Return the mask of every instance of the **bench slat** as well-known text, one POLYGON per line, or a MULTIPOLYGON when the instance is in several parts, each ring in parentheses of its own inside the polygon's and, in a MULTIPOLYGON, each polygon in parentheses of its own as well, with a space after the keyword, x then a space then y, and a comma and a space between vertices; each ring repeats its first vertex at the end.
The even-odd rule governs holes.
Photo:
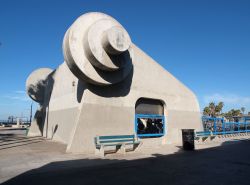
POLYGON ((198 131, 200 132, 196 132, 196 136, 199 137, 206 136, 210 136, 211 134, 211 133, 207 131, 203 132, 205 131, 198 131))
POLYGON ((107 139, 119 139, 117 138, 121 139, 125 138, 123 139, 128 138, 134 138, 134 135, 114 135, 110 136, 96 136, 99 137, 100 140, 107 139))
MULTIPOLYGON (((137 145, 141 143, 139 142, 135 142, 133 143, 125 143, 127 144, 123 143, 112 143, 103 145, 103 146, 121 146, 122 144, 129 145, 137 145)), ((102 146, 102 145, 103 144, 97 144, 96 147, 98 147, 98 148, 102 146)))
POLYGON ((134 142, 134 139, 129 139, 131 140, 99 140, 99 143, 103 144, 106 143, 129 143, 134 142))

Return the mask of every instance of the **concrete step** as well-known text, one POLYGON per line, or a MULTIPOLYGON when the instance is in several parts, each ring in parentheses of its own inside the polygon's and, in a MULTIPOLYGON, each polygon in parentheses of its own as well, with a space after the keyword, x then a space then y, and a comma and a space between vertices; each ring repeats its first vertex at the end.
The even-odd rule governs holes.
POLYGON ((15 147, 22 146, 34 143, 41 142, 45 140, 43 137, 13 137, 15 138, 11 137, 13 138, 1 138, 0 146, 0 150, 11 148, 15 147))

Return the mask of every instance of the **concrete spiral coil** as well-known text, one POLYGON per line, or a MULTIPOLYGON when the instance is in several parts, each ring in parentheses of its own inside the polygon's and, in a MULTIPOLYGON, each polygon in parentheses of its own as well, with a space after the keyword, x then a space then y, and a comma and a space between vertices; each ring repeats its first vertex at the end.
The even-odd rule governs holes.
POLYGON ((88 13, 81 16, 73 23, 67 31, 64 37, 63 46, 64 59, 72 73, 79 79, 95 85, 111 85, 123 81, 129 74, 132 68, 132 53, 131 40, 126 30, 113 18, 105 14, 93 12, 94 13, 88 13))

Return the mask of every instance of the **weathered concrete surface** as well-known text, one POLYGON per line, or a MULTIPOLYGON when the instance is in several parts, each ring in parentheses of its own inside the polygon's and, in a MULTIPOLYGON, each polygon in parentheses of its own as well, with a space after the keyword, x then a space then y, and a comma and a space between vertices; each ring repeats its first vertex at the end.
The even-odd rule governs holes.
POLYGON ((134 124, 135 116, 135 106, 138 99, 145 98, 160 100, 163 104, 164 108, 164 114, 166 122, 165 127, 166 133, 164 136, 154 140, 155 144, 145 139, 141 141, 144 143, 152 143, 152 148, 157 143, 166 144, 177 143, 181 143, 181 129, 190 128, 200 130, 202 129, 200 110, 197 98, 194 93, 134 44, 132 42, 126 30, 116 20, 109 16, 101 13, 87 13, 78 18, 66 32, 63 44, 63 49, 65 62, 54 71, 49 74, 46 82, 47 86, 45 90, 45 98, 38 115, 32 124, 29 135, 42 135, 49 138, 66 143, 68 152, 79 153, 94 153, 95 148, 94 143, 94 137, 97 135, 104 135, 135 134, 135 128, 134 124))
POLYGON ((131 40, 126 30, 114 19, 106 14, 98 13, 89 13, 81 16, 76 20, 66 32, 63 43, 63 50, 65 61, 74 75, 84 81, 98 85, 111 85, 120 82, 126 78, 132 68, 131 58, 133 57, 131 44, 131 40))
POLYGON ((48 75, 54 70, 47 68, 41 68, 32 72, 29 76, 26 81, 26 87, 27 93, 30 97, 32 99, 37 102, 42 103, 43 103, 45 94, 44 94, 46 86, 46 82, 48 75))
POLYGON ((156 184, 154 185, 167 183, 173 185, 194 185, 198 184, 209 185, 248 185, 250 180, 249 173, 250 167, 249 163, 250 147, 250 140, 241 140, 221 142, 215 142, 207 144, 195 145, 199 150, 191 152, 185 152, 172 145, 167 145, 154 148, 154 150, 150 147, 142 151, 130 152, 125 155, 107 155, 104 159, 93 158, 92 156, 71 154, 65 153, 65 145, 45 140, 38 143, 30 143, 25 145, 20 143, 24 138, 11 135, 7 136, 1 131, 0 150, 0 182, 5 182, 4 185, 13 184, 27 185, 32 184, 58 184, 62 185, 75 184, 103 184, 107 185, 112 184, 118 184, 122 185, 133 184, 156 184), (9 148, 4 147, 3 143, 9 146, 11 141, 16 143, 9 148), (17 144, 21 146, 13 146, 17 144))

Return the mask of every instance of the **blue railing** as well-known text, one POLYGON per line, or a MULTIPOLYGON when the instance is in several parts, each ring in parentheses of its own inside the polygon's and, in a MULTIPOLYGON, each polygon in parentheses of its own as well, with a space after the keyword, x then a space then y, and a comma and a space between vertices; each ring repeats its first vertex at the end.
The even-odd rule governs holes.
POLYGON ((204 131, 197 131, 196 133, 196 137, 203 137, 220 135, 233 134, 242 133, 246 133, 250 132, 250 122, 248 122, 250 119, 246 118, 245 121, 246 122, 226 122, 225 123, 224 118, 217 118, 207 117, 203 117, 202 120, 203 121, 204 131))

